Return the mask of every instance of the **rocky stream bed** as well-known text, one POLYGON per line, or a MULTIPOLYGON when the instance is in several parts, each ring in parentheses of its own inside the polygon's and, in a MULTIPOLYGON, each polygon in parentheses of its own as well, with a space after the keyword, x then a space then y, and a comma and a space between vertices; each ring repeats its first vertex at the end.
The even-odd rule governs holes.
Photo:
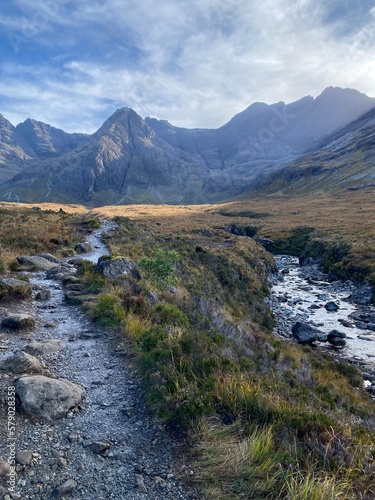
POLYGON ((371 288, 367 286, 357 286, 350 281, 344 282, 334 279, 320 271, 317 264, 311 263, 300 267, 298 257, 279 255, 275 257, 278 271, 272 278, 272 291, 270 306, 275 314, 276 322, 275 333, 285 338, 293 338, 302 343, 314 345, 322 349, 328 350, 337 358, 346 360, 356 365, 362 370, 366 387, 371 394, 375 395, 375 307, 371 305, 371 288))
MULTIPOLYGON (((76 270, 74 265, 59 261, 51 262, 52 256, 45 255, 40 263, 46 266, 44 270, 28 273, 32 290, 32 299, 3 302, 0 311, 2 326, 0 337, 1 421, 0 499, 44 499, 66 497, 74 499, 179 499, 198 498, 196 493, 181 485, 177 477, 192 474, 184 465, 176 472, 171 459, 178 445, 158 422, 145 405, 142 384, 134 368, 125 343, 117 333, 99 328, 88 320, 79 307, 66 304, 61 280, 68 275, 73 276, 76 270), (50 404, 52 393, 56 403, 50 404)), ((80 256, 95 262, 108 251, 101 238, 102 233, 111 230, 111 223, 106 222, 101 229, 93 233, 87 240, 93 250, 80 256)))

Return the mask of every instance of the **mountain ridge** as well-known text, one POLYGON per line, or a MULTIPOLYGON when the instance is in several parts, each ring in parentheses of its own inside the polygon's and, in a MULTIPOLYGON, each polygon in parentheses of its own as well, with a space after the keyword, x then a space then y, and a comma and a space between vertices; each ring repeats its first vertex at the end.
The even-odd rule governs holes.
POLYGON ((291 162, 297 161, 309 151, 314 151, 328 138, 375 108, 375 100, 354 89, 326 88, 317 98, 308 96, 289 104, 282 101, 272 104, 254 103, 218 129, 189 129, 174 126, 167 121, 148 117, 144 119, 129 107, 122 107, 115 111, 94 134, 70 134, 37 120, 28 119, 15 127, 1 115, 0 124, 0 198, 10 201, 38 201, 83 202, 90 205, 125 203, 199 203, 221 201, 240 195, 259 183, 258 178, 273 174, 291 162))

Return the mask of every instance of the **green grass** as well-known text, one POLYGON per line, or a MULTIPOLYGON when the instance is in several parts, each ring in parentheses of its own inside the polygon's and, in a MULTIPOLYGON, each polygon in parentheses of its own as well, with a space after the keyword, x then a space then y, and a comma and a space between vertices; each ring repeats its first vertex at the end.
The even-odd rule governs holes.
MULTIPOLYGON (((176 252, 179 256, 170 271, 179 280, 175 287, 158 286, 151 274, 145 273, 135 289, 131 282, 107 283, 91 311, 95 318, 105 324, 117 326, 131 342, 136 361, 145 381, 149 401, 167 425, 188 430, 192 443, 190 465, 197 472, 193 477, 208 499, 257 498, 317 499, 354 498, 370 499, 374 497, 375 437, 373 426, 374 403, 363 389, 360 373, 353 367, 336 361, 324 353, 286 342, 271 335, 273 318, 265 304, 267 270, 274 266, 271 257, 249 238, 231 238, 223 245, 223 233, 216 233, 208 240, 203 240, 195 231, 173 238, 126 219, 117 219, 118 232, 110 241, 113 254, 125 256, 138 262, 145 256, 155 262, 159 247, 166 256, 176 252)), ((302 249, 314 231, 303 228, 294 233, 294 243, 302 249)), ((336 257, 345 258, 346 249, 329 247, 333 266, 336 257)))

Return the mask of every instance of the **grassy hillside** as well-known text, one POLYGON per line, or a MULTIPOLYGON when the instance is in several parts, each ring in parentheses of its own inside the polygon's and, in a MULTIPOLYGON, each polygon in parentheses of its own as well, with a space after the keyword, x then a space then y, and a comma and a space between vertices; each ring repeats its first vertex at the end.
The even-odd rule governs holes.
MULTIPOLYGON (((251 238, 237 237, 226 230, 230 225, 257 228, 259 234, 302 252, 312 238, 346 242, 354 249, 370 251, 373 239, 373 194, 370 190, 363 199, 352 197, 290 200, 271 198, 214 206, 184 207, 142 206, 101 208, 100 213, 115 218, 119 230, 108 240, 113 260, 124 257, 138 264, 141 279, 124 278, 111 282, 103 278, 89 262, 81 266, 80 277, 84 307, 92 319, 117 330, 133 353, 146 385, 149 401, 170 430, 189 437, 190 448, 183 460, 194 473, 187 477, 198 484, 207 499, 253 498, 260 499, 372 499, 375 495, 375 403, 363 389, 361 376, 354 367, 335 361, 325 354, 284 341, 272 335, 273 318, 264 301, 268 293, 266 277, 273 264, 273 258, 251 238)), ((9 208, 1 210, 2 228, 3 252, 7 255, 45 250, 67 255, 78 239, 83 239, 93 213, 82 215, 82 207, 71 207, 81 213, 72 214, 9 208)), ((374 263, 368 253, 364 262, 374 263)), ((347 253, 352 260, 356 253, 347 253)))

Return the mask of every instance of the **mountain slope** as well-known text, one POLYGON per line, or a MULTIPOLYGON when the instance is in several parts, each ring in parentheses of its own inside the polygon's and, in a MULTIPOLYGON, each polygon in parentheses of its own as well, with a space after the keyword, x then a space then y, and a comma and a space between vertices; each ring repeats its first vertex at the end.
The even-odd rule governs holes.
POLYGON ((154 131, 146 124, 142 118, 129 108, 121 108, 105 122, 101 128, 91 137, 88 143, 60 157, 45 161, 32 162, 28 168, 8 182, 1 186, 1 192, 6 199, 24 199, 35 202, 39 199, 65 201, 81 201, 96 205, 104 203, 124 203, 141 201, 159 203, 165 200, 172 203, 181 201, 198 181, 202 183, 201 179, 204 173, 204 165, 196 162, 186 153, 175 149, 157 137, 154 131))
MULTIPOLYGON (((274 104, 254 103, 219 129, 187 129, 173 126, 166 121, 149 118, 143 119, 134 111, 128 108, 118 109, 93 135, 71 134, 34 120, 29 119, 15 127, 2 117, 0 124, 0 190, 0 198, 9 200, 79 202, 95 205, 115 203, 197 203, 222 201, 245 192, 253 186, 269 186, 273 182, 270 176, 292 162, 292 170, 301 166, 299 159, 309 151, 317 151, 327 138, 374 108, 375 100, 355 90, 330 87, 316 98, 306 97, 288 105, 282 102, 274 104)), ((326 157, 319 153, 322 163, 326 157)))
POLYGON ((32 149, 37 157, 44 158, 60 156, 88 142, 90 136, 87 134, 78 134, 76 133, 70 134, 42 122, 28 118, 28 119, 16 127, 17 132, 32 149))
POLYGON ((301 158, 288 164, 278 171, 271 174, 258 178, 257 185, 252 191, 260 191, 269 193, 280 192, 284 194, 302 194, 324 192, 334 192, 341 189, 361 189, 365 187, 375 186, 375 109, 372 110, 339 131, 326 138, 319 146, 316 151, 312 151, 301 158))

